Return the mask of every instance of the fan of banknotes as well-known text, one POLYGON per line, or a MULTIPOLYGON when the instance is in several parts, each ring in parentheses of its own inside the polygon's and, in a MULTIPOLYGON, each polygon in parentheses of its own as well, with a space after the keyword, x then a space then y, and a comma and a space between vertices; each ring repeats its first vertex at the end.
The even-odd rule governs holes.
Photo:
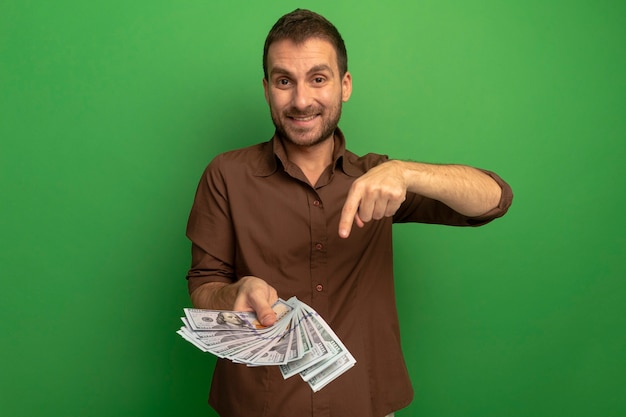
POLYGON ((185 317, 181 318, 184 324, 177 333, 202 351, 209 352, 221 358, 226 358, 234 362, 254 366, 277 365, 285 379, 297 374, 308 383, 315 393, 352 367, 357 362, 322 317, 308 305, 293 297, 286 301, 280 299, 272 306, 277 315, 277 322, 269 327, 262 326, 253 312, 240 312, 184 308, 185 317))

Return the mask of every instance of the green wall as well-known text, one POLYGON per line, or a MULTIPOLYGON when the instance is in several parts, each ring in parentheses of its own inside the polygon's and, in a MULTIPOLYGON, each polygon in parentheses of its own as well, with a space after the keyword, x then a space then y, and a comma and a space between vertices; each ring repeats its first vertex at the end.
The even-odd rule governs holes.
POLYGON ((626 3, 608 0, 580 1, 339 1, 335 0, 251 2, 239 1, 1 1, 0 6, 0 316, 0 409, 4 416, 212 416, 206 400, 214 360, 175 335, 183 307, 189 305, 184 277, 189 263, 189 243, 183 233, 196 185, 204 166, 219 152, 269 139, 273 130, 261 89, 261 52, 265 35, 278 16, 300 6, 320 11, 340 28, 348 46, 355 89, 341 123, 353 151, 386 153, 397 158, 470 164, 495 170, 510 182, 516 194, 509 215, 482 229, 459 229, 425 225, 397 225, 395 241, 398 299, 405 352, 416 391, 415 402, 397 416, 468 417, 618 417, 626 415, 625 199, 626 115, 626 3))

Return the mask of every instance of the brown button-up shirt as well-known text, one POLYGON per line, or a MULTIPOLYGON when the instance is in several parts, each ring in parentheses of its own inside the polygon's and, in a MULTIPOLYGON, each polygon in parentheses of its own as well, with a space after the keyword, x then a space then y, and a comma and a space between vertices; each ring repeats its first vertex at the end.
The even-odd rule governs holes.
POLYGON ((190 292, 204 283, 216 281, 230 283, 249 274, 262 278, 275 288, 284 300, 294 295, 313 308, 326 320, 356 359, 357 365, 315 394, 297 375, 284 381, 277 367, 248 367, 219 359, 214 372, 209 402, 222 417, 283 416, 381 417, 406 406, 412 401, 413 392, 401 350, 399 328, 395 302, 392 251, 392 222, 419 222, 471 226, 484 224, 504 214, 511 203, 512 193, 510 187, 496 175, 487 171, 502 187, 502 198, 498 207, 480 218, 467 218, 439 202, 411 193, 393 217, 367 223, 363 229, 354 227, 348 239, 338 237, 338 224, 347 193, 353 181, 371 168, 388 160, 387 156, 371 154, 360 157, 346 150, 342 133, 337 129, 335 137, 334 161, 312 187, 299 168, 288 161, 282 143, 275 136, 271 141, 219 155, 209 164, 200 181, 188 224, 187 235, 192 242, 192 266, 187 275, 190 292))

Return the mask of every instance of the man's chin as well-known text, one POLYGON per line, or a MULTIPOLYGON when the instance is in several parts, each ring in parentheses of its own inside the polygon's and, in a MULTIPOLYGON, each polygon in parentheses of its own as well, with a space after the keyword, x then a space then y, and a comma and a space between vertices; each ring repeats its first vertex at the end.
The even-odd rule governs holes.
POLYGON ((305 132, 299 131, 291 131, 277 128, 276 132, 281 139, 295 145, 303 147, 309 147, 317 145, 326 141, 332 138, 336 127, 328 131, 322 132, 313 132, 309 131, 305 132))
POLYGON ((286 132, 279 133, 279 136, 284 140, 294 145, 303 147, 307 147, 314 146, 323 142, 329 138, 324 136, 309 134, 301 134, 286 132))

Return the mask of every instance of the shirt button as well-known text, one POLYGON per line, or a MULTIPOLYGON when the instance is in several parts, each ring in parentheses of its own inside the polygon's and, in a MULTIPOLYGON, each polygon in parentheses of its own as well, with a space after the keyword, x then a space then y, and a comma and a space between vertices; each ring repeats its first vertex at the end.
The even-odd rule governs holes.
POLYGON ((314 206, 321 207, 321 202, 318 200, 314 200, 313 203, 314 206))
POLYGON ((316 245, 315 243, 315 247, 317 250, 321 250, 323 249, 323 245, 321 243, 317 243, 316 245))
POLYGON ((321 292, 323 289, 323 285, 319 284, 316 286, 316 290, 319 292, 321 292))

